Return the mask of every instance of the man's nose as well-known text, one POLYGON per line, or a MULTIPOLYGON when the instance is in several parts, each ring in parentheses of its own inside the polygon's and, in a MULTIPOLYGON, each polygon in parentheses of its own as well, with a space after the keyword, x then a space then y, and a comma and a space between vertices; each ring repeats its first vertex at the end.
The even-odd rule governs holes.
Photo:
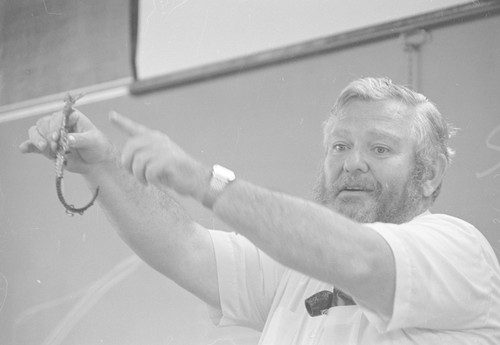
POLYGON ((345 158, 344 165, 344 171, 347 172, 352 173, 356 172, 356 171, 365 173, 368 172, 369 168, 368 164, 365 158, 363 153, 358 150, 350 150, 348 154, 345 158))

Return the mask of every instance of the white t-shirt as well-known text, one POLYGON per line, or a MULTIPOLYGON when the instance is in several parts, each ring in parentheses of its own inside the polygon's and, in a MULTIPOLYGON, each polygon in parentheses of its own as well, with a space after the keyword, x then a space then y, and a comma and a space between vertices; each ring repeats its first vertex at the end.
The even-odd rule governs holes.
POLYGON ((481 344, 500 345, 500 270, 497 259, 490 245, 480 232, 471 225, 459 219, 445 215, 426 213, 403 225, 375 223, 368 226, 383 236, 392 248, 396 264, 396 289, 393 315, 387 321, 360 305, 330 307, 327 314, 315 317, 309 316, 304 305, 305 299, 322 290, 332 290, 333 286, 284 267, 267 256, 242 236, 231 233, 211 231, 216 254, 221 302, 221 310, 213 313, 213 321, 220 326, 231 325, 247 326, 263 332, 259 344, 265 345, 278 344, 353 344, 442 345, 481 344))

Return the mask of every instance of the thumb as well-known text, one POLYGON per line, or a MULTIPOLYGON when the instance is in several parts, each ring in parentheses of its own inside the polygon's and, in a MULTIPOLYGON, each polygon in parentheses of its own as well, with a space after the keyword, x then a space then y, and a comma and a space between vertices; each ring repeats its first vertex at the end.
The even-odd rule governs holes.
POLYGON ((72 133, 68 135, 68 140, 70 148, 78 149, 82 149, 87 148, 92 145, 95 144, 95 137, 91 130, 87 132, 79 133, 72 133))

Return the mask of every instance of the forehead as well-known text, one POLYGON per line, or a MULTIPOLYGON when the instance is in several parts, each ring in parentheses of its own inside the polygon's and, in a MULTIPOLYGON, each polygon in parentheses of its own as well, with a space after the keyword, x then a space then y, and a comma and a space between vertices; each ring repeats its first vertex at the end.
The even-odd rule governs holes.
POLYGON ((365 136, 386 136, 396 138, 408 138, 410 134, 411 116, 412 109, 401 102, 395 100, 383 101, 371 101, 353 100, 344 106, 333 125, 329 134, 331 135, 350 134, 359 134, 365 136))

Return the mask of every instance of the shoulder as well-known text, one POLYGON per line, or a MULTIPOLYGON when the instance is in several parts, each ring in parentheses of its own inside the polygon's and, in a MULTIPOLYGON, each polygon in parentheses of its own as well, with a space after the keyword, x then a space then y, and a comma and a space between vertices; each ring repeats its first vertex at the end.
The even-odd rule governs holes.
POLYGON ((479 232, 473 225, 462 219, 450 215, 444 214, 435 214, 428 212, 416 217, 409 222, 402 225, 410 225, 408 226, 417 225, 426 226, 432 228, 436 228, 444 227, 458 229, 468 232, 472 233, 479 232))
POLYGON ((475 245, 481 247, 482 250, 492 251, 490 244, 483 234, 472 224, 460 218, 444 214, 438 214, 426 213, 415 218, 411 221, 401 226, 401 230, 405 230, 412 232, 420 232, 424 235, 428 235, 432 238, 439 239, 446 239, 462 246, 475 245))
POLYGON ((494 322, 498 324, 500 299, 500 271, 497 258, 491 246, 478 229, 471 224, 459 218, 447 215, 426 213, 404 224, 391 224, 377 223, 369 225, 387 241, 393 252, 396 268, 396 287, 394 311, 390 327, 432 327, 452 329, 460 328, 465 324, 470 328, 478 328, 494 322))
POLYGON ((400 252, 404 248, 404 255, 408 255, 409 251, 418 254, 423 254, 428 257, 441 257, 453 261, 458 264, 461 259, 480 265, 486 264, 495 270, 500 271, 498 261, 491 245, 485 237, 475 226, 464 220, 459 218, 444 214, 434 214, 427 212, 410 221, 401 225, 392 224, 378 223, 370 224, 370 227, 379 233, 390 245, 394 252, 400 252))
POLYGON ((414 237, 423 239, 427 238, 432 241, 443 239, 447 239, 453 242, 467 242, 465 243, 475 242, 488 243, 481 232, 473 225, 459 218, 444 214, 434 214, 427 212, 403 224, 376 223, 368 225, 372 228, 383 235, 387 233, 388 235, 392 234, 402 238, 408 237, 410 238, 414 237))

